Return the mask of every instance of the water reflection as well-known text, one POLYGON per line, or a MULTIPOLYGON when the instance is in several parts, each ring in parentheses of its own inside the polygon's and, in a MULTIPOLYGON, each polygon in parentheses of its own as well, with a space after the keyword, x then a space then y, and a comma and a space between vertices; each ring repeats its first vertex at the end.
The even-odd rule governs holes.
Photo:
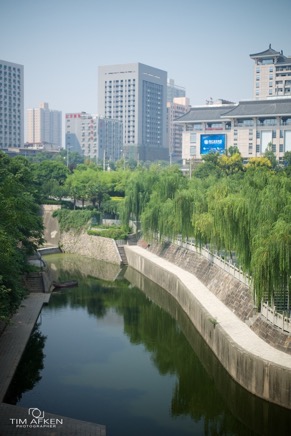
POLYGON ((46 337, 39 331, 39 324, 36 324, 32 332, 16 372, 4 399, 4 402, 15 405, 20 401, 24 393, 33 389, 41 379, 41 371, 44 367, 43 362, 45 356, 43 351, 44 349, 46 337))
MULTIPOLYGON (((175 435, 259 435, 288 434, 291 425, 290 412, 269 404, 254 397, 241 388, 228 376, 192 325, 188 318, 169 294, 130 268, 122 271, 116 266, 73 256, 62 255, 46 257, 56 280, 78 279, 79 287, 61 291, 53 295, 49 305, 43 312, 43 324, 38 329, 48 337, 45 350, 46 357, 41 380, 30 393, 17 394, 18 403, 26 407, 33 406, 60 414, 107 425, 109 436, 134 435, 168 436, 175 435)), ((38 365, 38 375, 43 366, 43 354, 38 365)))
MULTIPOLYGON (((172 410, 175 415, 180 409, 184 413, 188 413, 195 416, 200 409, 205 418, 207 428, 211 428, 210 434, 222 434, 213 432, 213 415, 219 418, 216 424, 224 426, 224 421, 228 419, 225 415, 226 409, 248 428, 250 433, 238 433, 242 434, 249 434, 253 433, 261 435, 289 435, 291 431, 291 411, 282 408, 260 399, 249 393, 234 381, 220 364, 215 356, 193 326, 186 314, 168 293, 133 269, 128 268, 124 277, 135 286, 142 290, 148 298, 168 313, 176 320, 184 335, 198 359, 199 363, 193 372, 194 365, 190 365, 190 372, 186 373, 187 363, 179 373, 179 380, 174 393, 172 410), (200 364, 207 373, 207 378, 203 381, 203 375, 198 375, 201 370, 200 364), (208 414, 211 410, 215 413, 208 414)), ((189 362, 189 357, 185 361, 189 362)))

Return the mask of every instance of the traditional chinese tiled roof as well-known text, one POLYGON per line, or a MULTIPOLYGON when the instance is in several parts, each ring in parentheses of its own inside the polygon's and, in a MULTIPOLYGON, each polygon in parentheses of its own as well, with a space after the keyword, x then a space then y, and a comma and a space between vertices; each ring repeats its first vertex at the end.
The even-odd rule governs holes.
POLYGON ((216 106, 212 105, 191 108, 190 111, 175 120, 175 123, 200 122, 212 122, 235 118, 239 118, 267 116, 291 116, 291 98, 271 98, 264 100, 258 100, 242 101, 237 104, 216 106))
POLYGON ((291 116, 291 98, 274 99, 269 99, 265 100, 261 100, 241 101, 237 106, 221 116, 224 118, 250 117, 269 116, 282 116, 286 115, 291 116))
POLYGON ((190 111, 175 120, 175 122, 182 122, 180 123, 189 122, 193 122, 216 121, 221 120, 221 116, 229 111, 235 107, 235 103, 231 105, 218 105, 220 106, 211 105, 195 107, 191 108, 190 111))
POLYGON ((280 51, 280 52, 273 49, 272 50, 271 44, 270 44, 268 49, 264 51, 258 53, 250 54, 250 57, 253 59, 268 59, 272 58, 276 59, 276 64, 281 63, 287 63, 291 62, 291 58, 286 57, 283 53, 283 51, 280 51))
POLYGON ((280 56, 282 53, 275 50, 271 48, 271 44, 270 44, 268 49, 264 51, 258 53, 252 54, 250 54, 250 57, 253 58, 269 57, 273 57, 280 56))

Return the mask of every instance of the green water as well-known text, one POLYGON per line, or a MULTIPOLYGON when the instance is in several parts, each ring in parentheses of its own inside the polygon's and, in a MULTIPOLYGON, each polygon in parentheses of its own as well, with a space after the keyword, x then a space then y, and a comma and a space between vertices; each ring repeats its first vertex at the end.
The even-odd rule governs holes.
POLYGON ((60 415, 105 425, 109 436, 255 435, 289 435, 291 427, 291 412, 253 397, 231 380, 177 304, 167 293, 132 269, 121 270, 116 266, 70 255, 52 255, 45 258, 56 280, 77 279, 80 286, 54 293, 48 306, 44 307, 6 400, 24 407, 33 407, 60 415))

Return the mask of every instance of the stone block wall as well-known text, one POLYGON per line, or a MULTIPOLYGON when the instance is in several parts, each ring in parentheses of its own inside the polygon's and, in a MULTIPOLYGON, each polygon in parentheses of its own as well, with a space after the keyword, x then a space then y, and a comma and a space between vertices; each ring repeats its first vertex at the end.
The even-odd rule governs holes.
POLYGON ((114 240, 112 239, 89 235, 85 233, 78 233, 72 231, 68 232, 62 232, 60 239, 60 247, 63 252, 68 253, 73 253, 103 261, 111 263, 121 265, 121 259, 117 248, 114 240))
MULTIPOLYGON (((203 256, 198 253, 194 252, 170 243, 159 244, 154 242, 149 245, 147 249, 157 255, 171 262, 185 270, 192 273, 214 294, 241 319, 244 321, 253 316, 254 312, 254 304, 252 295, 247 285, 244 284, 227 272, 210 262, 203 256)), ((145 244, 142 240, 139 245, 144 246, 145 244)))

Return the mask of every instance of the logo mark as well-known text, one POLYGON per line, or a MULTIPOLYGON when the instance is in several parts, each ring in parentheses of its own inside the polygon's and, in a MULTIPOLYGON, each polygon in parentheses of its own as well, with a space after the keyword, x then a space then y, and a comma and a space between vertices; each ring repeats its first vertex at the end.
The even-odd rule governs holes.
POLYGON ((41 409, 35 408, 30 408, 28 409, 28 413, 30 416, 31 414, 33 418, 38 419, 44 419, 44 411, 39 410, 41 409))

